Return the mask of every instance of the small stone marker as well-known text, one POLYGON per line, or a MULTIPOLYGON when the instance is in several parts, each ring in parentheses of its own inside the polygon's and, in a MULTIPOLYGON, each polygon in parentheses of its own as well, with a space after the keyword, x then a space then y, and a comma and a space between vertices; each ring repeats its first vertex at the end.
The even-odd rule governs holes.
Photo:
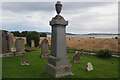
POLYGON ((86 70, 88 71, 92 71, 93 70, 93 66, 92 63, 88 62, 86 66, 86 70))
POLYGON ((31 40, 31 48, 35 48, 35 44, 34 40, 31 40))
POLYGON ((25 61, 21 61, 21 64, 22 66, 27 65, 27 66, 30 65, 28 61, 26 59, 25 61))
POLYGON ((78 63, 80 60, 81 53, 80 53, 77 51, 76 51, 73 57, 73 61, 74 63, 78 63))
POLYGON ((11 48, 12 53, 13 52, 16 52, 16 48, 11 48))
POLYGON ((31 40, 31 47, 27 47, 26 46, 25 51, 30 52, 31 51, 35 51, 35 41, 33 40, 31 40))
POLYGON ((44 38, 41 43, 41 57, 47 57, 49 55, 49 51, 47 50, 49 50, 49 46, 48 41, 46 38, 44 38))

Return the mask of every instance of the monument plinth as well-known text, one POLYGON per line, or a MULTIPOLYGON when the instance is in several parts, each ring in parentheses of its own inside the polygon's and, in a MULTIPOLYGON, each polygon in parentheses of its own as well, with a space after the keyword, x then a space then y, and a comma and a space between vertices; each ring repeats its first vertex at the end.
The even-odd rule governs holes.
POLYGON ((50 22, 50 24, 52 27, 52 34, 51 49, 51 53, 49 57, 48 63, 46 67, 46 69, 47 73, 51 75, 52 76, 57 77, 55 78, 67 75, 70 75, 71 73, 71 63, 70 65, 69 60, 66 54, 67 54, 66 45, 66 26, 68 25, 68 21, 64 21, 66 20, 60 15, 59 15, 61 11, 62 5, 60 2, 56 2, 58 3, 54 6, 56 6, 56 10, 58 15, 57 15, 53 18, 52 19, 50 22))

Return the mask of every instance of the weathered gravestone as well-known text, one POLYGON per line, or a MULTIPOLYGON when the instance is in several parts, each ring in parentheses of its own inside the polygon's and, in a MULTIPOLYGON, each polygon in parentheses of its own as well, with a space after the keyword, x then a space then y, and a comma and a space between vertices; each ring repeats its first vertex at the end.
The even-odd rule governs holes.
POLYGON ((9 56, 10 53, 10 55, 13 54, 13 52, 15 52, 14 38, 14 35, 11 33, 7 31, 2 31, 2 54, 3 52, 4 56, 8 56, 7 55, 9 56))
POLYGON ((2 30, 0 30, 0 58, 2 55, 2 30))
POLYGON ((25 55, 25 51, 23 50, 25 50, 24 39, 20 38, 17 38, 15 42, 16 50, 16 56, 21 56, 25 55))
POLYGON ((47 57, 49 55, 49 51, 47 50, 49 50, 49 46, 48 41, 46 38, 44 38, 41 43, 41 55, 39 56, 43 57, 47 57))
POLYGON ((14 34, 12 33, 8 33, 9 44, 9 48, 10 52, 15 52, 16 51, 14 41, 14 34))
POLYGON ((3 63, 2 60, 3 59, 2 56, 2 30, 0 30, 0 75, 1 73, 0 78, 1 80, 3 76, 2 75, 2 70, 3 72, 2 67, 3 67, 2 64, 3 63))
POLYGON ((7 31, 2 31, 2 54, 4 54, 10 52, 9 48, 9 44, 8 41, 9 43, 8 35, 7 31))
POLYGON ((66 50, 66 29, 65 31, 67 24, 68 26, 68 21, 64 21, 66 20, 60 15, 58 14, 60 14, 62 6, 61 2, 59 1, 58 1, 55 6, 56 8, 57 13, 58 15, 57 15, 53 18, 52 19, 50 22, 50 24, 52 27, 52 33, 51 48, 51 55, 49 57, 48 63, 46 67, 46 70, 48 74, 55 77, 55 78, 63 76, 69 75, 73 74, 71 72, 71 65, 68 58, 66 56, 67 51, 66 50))
POLYGON ((92 63, 88 62, 86 65, 86 70, 88 71, 92 71, 93 70, 93 66, 92 63))
POLYGON ((35 48, 35 44, 34 40, 31 40, 31 48, 35 48))
POLYGON ((74 63, 78 63, 80 60, 81 55, 82 57, 81 53, 80 53, 77 51, 76 51, 73 57, 73 61, 74 63))

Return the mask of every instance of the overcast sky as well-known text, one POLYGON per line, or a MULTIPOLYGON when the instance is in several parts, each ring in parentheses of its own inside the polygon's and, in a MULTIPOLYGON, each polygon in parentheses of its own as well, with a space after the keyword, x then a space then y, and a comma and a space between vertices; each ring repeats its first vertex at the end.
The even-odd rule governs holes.
MULTIPOLYGON (((66 21, 67 19, 69 22, 68 27, 67 25, 66 31, 69 33, 107 33, 117 33, 118 31, 118 3, 116 2, 63 2, 63 8, 61 13, 62 17, 63 15, 66 21)), ((50 27, 49 22, 56 14, 54 5, 56 4, 53 2, 3 2, 1 8, 2 6, 2 22, 0 19, 0 23, 2 23, 2 29, 4 29, 10 31, 33 31, 31 30, 42 32, 51 32, 51 25, 50 27)), ((1 15, 0 17, 1 19, 1 15)))

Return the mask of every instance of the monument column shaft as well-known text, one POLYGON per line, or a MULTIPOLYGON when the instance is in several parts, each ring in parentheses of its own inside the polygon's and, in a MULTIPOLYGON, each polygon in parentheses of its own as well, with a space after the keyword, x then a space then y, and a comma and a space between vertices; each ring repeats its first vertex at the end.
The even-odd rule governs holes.
POLYGON ((52 26, 52 43, 51 41, 52 48, 51 55, 57 58, 61 58, 65 56, 67 52, 66 51, 66 29, 65 28, 67 27, 58 25, 56 26, 52 26))
POLYGON ((66 54, 67 54, 66 45, 66 26, 68 25, 68 21, 64 21, 66 20, 60 15, 56 15, 50 22, 50 24, 52 27, 52 34, 51 49, 51 55, 49 56, 48 63, 46 67, 47 73, 55 77, 59 77, 67 75, 70 75, 71 73, 71 66, 69 62, 69 60, 66 54))
POLYGON ((63 17, 60 15, 59 15, 61 11, 62 5, 60 1, 58 1, 55 6, 56 8, 57 13, 59 14, 52 18, 52 19, 49 24, 52 26, 52 32, 51 47, 51 55, 49 56, 48 63, 46 66, 46 72, 50 75, 55 77, 59 77, 69 75, 71 74, 71 63, 70 65, 69 60, 66 54, 67 54, 66 47, 66 26, 68 25, 68 21, 65 20, 64 17, 63 17))

